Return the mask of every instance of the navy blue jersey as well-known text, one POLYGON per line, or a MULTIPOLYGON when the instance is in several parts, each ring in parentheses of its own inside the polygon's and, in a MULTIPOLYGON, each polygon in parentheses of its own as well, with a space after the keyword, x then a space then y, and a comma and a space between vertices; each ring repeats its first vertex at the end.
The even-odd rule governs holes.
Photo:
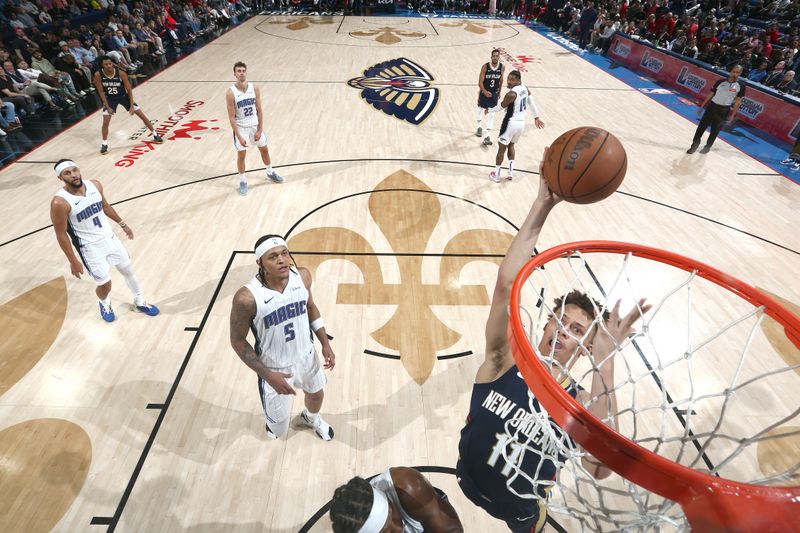
POLYGON ((117 101, 122 100, 128 103, 129 99, 129 96, 120 76, 119 70, 115 68, 113 76, 107 77, 104 72, 100 69, 100 79, 106 98, 109 102, 113 100, 117 101))
MULTIPOLYGON (((459 476, 468 478, 468 483, 482 495, 480 506, 498 518, 519 516, 537 505, 535 500, 520 498, 509 490, 508 480, 519 470, 536 480, 554 480, 559 469, 551 459, 544 459, 535 451, 525 450, 525 446, 539 450, 563 463, 567 458, 558 452, 558 448, 547 442, 540 427, 531 420, 531 404, 537 412, 541 409, 537 401, 533 399, 529 389, 515 365, 492 383, 474 383, 467 423, 462 430, 459 445, 459 476), (503 455, 504 448, 508 458, 516 464, 508 464, 503 455)), ((518 494, 530 494, 532 490, 531 483, 518 475, 510 485, 518 494)), ((579 387, 571 382, 567 389, 570 395, 576 397, 579 387)), ((536 489, 541 497, 546 498, 546 485, 541 485, 536 489)), ((550 420, 558 436, 563 432, 550 420)))
POLYGON ((502 63, 498 63, 497 68, 493 69, 490 62, 485 64, 486 68, 483 79, 483 87, 495 96, 500 92, 500 84, 502 73, 502 63))

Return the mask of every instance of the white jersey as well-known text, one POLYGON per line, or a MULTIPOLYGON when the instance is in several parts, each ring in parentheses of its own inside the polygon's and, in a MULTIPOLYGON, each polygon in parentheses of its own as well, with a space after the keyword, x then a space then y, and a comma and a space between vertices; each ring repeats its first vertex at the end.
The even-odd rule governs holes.
POLYGON ((403 523, 402 533, 424 533, 423 524, 409 516, 400 503, 389 469, 369 481, 370 485, 375 489, 383 493, 398 511, 403 523))
POLYGON ((524 85, 520 84, 510 89, 517 95, 513 104, 506 109, 506 120, 525 122, 525 115, 528 103, 529 90, 524 85))
POLYGON ((88 180, 84 180, 85 195, 81 196, 71 194, 63 188, 56 192, 56 196, 61 197, 69 203, 70 209, 67 232, 76 248, 80 248, 88 244, 97 243, 115 236, 103 209, 102 195, 94 184, 88 180))
POLYGON ((289 367, 305 360, 314 350, 307 310, 308 292, 299 273, 290 266, 288 283, 282 293, 265 287, 257 277, 253 277, 245 286, 254 296, 257 308, 256 314, 251 325, 256 339, 255 350, 263 364, 272 370, 289 367))
POLYGON ((235 119, 236 125, 243 128, 254 127, 258 125, 258 118, 256 110, 256 97, 254 85, 249 82, 245 91, 240 91, 235 84, 230 87, 234 97, 235 119))

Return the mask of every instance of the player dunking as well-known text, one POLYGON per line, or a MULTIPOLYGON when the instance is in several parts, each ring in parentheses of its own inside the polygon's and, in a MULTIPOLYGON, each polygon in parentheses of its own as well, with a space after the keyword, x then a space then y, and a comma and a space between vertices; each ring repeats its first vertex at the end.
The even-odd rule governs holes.
POLYGON ((302 423, 313 428, 321 439, 328 441, 334 437, 334 430, 319 415, 324 396, 323 388, 327 379, 318 359, 312 338, 312 330, 321 343, 325 369, 332 369, 335 364, 335 357, 330 345, 320 313, 311 295, 312 276, 307 269, 293 267, 286 242, 278 235, 267 235, 256 241, 255 250, 258 273, 234 295, 230 319, 230 335, 231 345, 243 362, 258 374, 259 393, 266 418, 266 430, 269 438, 276 439, 287 433, 289 426, 289 417, 294 387, 303 388, 306 408, 301 414, 302 423), (250 330, 255 334, 255 348, 246 339, 250 330))
POLYGON ((494 114, 488 111, 497 106, 499 95, 502 89, 504 66, 500 61, 500 51, 496 49, 491 52, 491 61, 482 66, 479 77, 479 91, 477 107, 477 125, 476 136, 481 137, 484 132, 482 125, 482 117, 487 114, 487 122, 485 131, 486 135, 483 141, 483 145, 491 145, 492 143, 489 133, 493 126, 494 120, 494 114))
POLYGON ((115 113, 118 106, 121 105, 132 115, 136 114, 150 131, 152 135, 152 142, 163 143, 163 139, 154 129, 153 125, 135 102, 133 96, 133 91, 126 73, 119 70, 109 56, 102 56, 97 60, 102 69, 94 74, 94 84, 103 104, 102 142, 100 153, 104 154, 108 153, 108 131, 111 118, 115 113))
MULTIPOLYGON (((557 476, 558 467, 554 461, 532 450, 540 440, 537 432, 527 439, 520 431, 512 435, 505 430, 509 410, 502 413, 491 408, 497 405, 496 398, 505 398, 499 403, 516 404, 514 419, 520 419, 520 425, 533 418, 529 405, 530 391, 518 370, 508 345, 509 302, 512 286, 519 271, 531 256, 548 215, 560 199, 551 192, 542 174, 541 164, 539 194, 500 266, 485 331, 486 339, 485 360, 479 368, 473 386, 467 422, 461 433, 457 466, 457 480, 464 494, 474 503, 496 518, 505 521, 511 531, 528 533, 541 531, 546 517, 544 484, 536 487, 539 499, 522 498, 513 492, 508 484, 518 493, 531 493, 530 483, 517 473, 521 471, 534 480, 551 481, 557 476), (515 456, 512 450, 525 450, 515 456)), ((631 332, 637 319, 651 308, 641 299, 637 307, 621 319, 619 312, 619 302, 604 316, 606 331, 595 331, 593 323, 598 305, 580 291, 573 291, 555 301, 555 313, 546 324, 538 349, 541 353, 552 354, 561 366, 554 366, 550 371, 563 380, 562 369, 569 370, 577 358, 573 358, 581 340, 592 351, 595 361, 605 361, 592 376, 591 396, 568 378, 565 389, 585 405, 590 397, 599 397, 614 389, 613 359, 607 357, 631 332)), ((602 420, 617 409, 614 393, 610 392, 607 399, 592 402, 588 408, 593 415, 602 420)), ((583 467, 598 480, 610 475, 610 470, 585 454, 582 459, 583 467)), ((538 402, 533 398, 533 408, 538 411, 538 402)), ((561 464, 567 458, 559 457, 561 464)))
POLYGON ((512 180, 515 154, 515 145, 525 127, 525 111, 529 107, 535 118, 535 126, 540 129, 544 128, 544 124, 539 118, 535 104, 527 88, 521 82, 521 75, 519 71, 515 70, 509 73, 507 82, 510 89, 501 102, 501 107, 506 110, 502 123, 498 140, 498 151, 496 157, 496 169, 490 173, 490 179, 498 184, 502 180, 500 173, 506 150, 508 150, 509 163, 507 179, 512 180))
POLYGON ((337 488, 331 501, 330 516, 334 533, 375 533, 392 532, 415 533, 463 533, 464 529, 454 509, 444 493, 432 486, 418 470, 406 467, 395 467, 387 470, 368 481, 360 477, 354 477, 348 483, 337 488))
POLYGON ((150 316, 155 316, 160 312, 156 306, 146 303, 137 279, 132 270, 129 254, 111 229, 109 219, 119 224, 129 239, 134 239, 133 231, 121 218, 103 195, 103 188, 98 180, 84 181, 76 162, 62 158, 54 167, 56 175, 63 183, 63 188, 58 191, 51 202, 50 215, 59 245, 69 261, 72 274, 79 279, 84 272, 84 267, 97 284, 96 293, 98 297, 101 317, 108 323, 116 320, 109 296, 111 288, 110 267, 115 266, 122 273, 134 297, 134 309, 150 316), (71 244, 75 247, 80 260, 76 256, 71 244))
POLYGON ((247 81, 247 68, 244 62, 235 62, 233 70, 237 82, 229 88, 226 94, 228 114, 234 137, 234 145, 237 151, 237 166, 239 177, 239 192, 242 196, 248 193, 248 186, 245 175, 245 162, 248 143, 255 144, 259 149, 262 160, 266 167, 267 178, 279 184, 285 180, 272 169, 266 134, 263 130, 263 118, 260 91, 254 84, 247 81))

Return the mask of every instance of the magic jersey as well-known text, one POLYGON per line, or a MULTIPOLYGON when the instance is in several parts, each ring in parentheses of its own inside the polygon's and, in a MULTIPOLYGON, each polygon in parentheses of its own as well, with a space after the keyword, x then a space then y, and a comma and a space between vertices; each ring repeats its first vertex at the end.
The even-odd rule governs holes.
POLYGON ((256 111, 256 96, 254 87, 252 83, 248 83, 245 91, 239 90, 234 83, 230 88, 234 97, 235 119, 237 126, 245 128, 258 126, 258 117, 256 111))
POLYGON ((74 195, 68 192, 63 188, 56 192, 56 196, 61 197, 70 204, 67 232, 75 246, 79 249, 85 245, 99 242, 114 236, 108 219, 103 210, 102 196, 97 187, 90 181, 83 181, 85 188, 85 196, 74 195))
POLYGON ((308 291, 304 284, 300 275, 294 268, 290 268, 288 283, 282 293, 265 287, 257 277, 253 277, 245 286, 254 296, 257 308, 256 314, 251 324, 251 330, 255 336, 255 350, 263 364, 271 369, 287 368, 300 362, 313 353, 314 347, 307 312, 308 291))
POLYGON ((517 95, 513 104, 506 108, 506 116, 504 120, 519 121, 525 122, 525 113, 527 108, 529 92, 527 88, 524 85, 520 84, 511 89, 517 95))
POLYGON ((402 533, 425 533, 422 523, 412 518, 402 507, 391 476, 390 469, 386 471, 376 476, 369 481, 370 485, 375 489, 383 493, 398 512, 401 518, 403 527, 402 533))
POLYGON ((498 93, 500 89, 500 82, 502 74, 502 63, 498 62, 497 67, 492 69, 491 63, 487 61, 486 68, 483 79, 483 87, 494 95, 498 93))
MULTIPOLYGON (((520 507, 531 506, 531 501, 519 497, 509 490, 509 484, 519 494, 531 493, 531 484, 515 472, 522 471, 535 480, 550 481, 554 479, 559 468, 551 458, 556 458, 561 463, 566 460, 541 426, 535 422, 538 418, 531 415, 531 407, 541 413, 541 409, 515 365, 499 378, 489 383, 475 383, 473 387, 467 423, 462 430, 459 445, 459 456, 465 472, 480 492, 486 496, 511 507, 516 500, 520 507)), ((571 383, 566 390, 574 398, 580 388, 571 383)), ((546 497, 545 485, 539 485, 537 491, 542 498, 546 497)), ((550 423, 557 436, 563 433, 551 419, 550 423)))
POLYGON ((123 100, 127 101, 129 98, 127 91, 118 71, 115 67, 113 76, 108 77, 101 68, 100 73, 100 80, 107 100, 123 100))

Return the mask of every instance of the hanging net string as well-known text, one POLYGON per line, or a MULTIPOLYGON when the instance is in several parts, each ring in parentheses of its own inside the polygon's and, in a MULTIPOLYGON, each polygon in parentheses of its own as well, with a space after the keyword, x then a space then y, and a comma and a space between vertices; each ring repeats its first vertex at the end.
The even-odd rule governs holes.
MULTIPOLYGON (((729 293, 692 273, 629 255, 598 258, 593 254, 591 268, 584 254, 575 253, 536 270, 528 280, 521 309, 526 331, 540 361, 565 388, 578 390, 577 397, 588 410, 600 405, 607 414, 602 421, 638 444, 674 462, 717 476, 758 485, 800 484, 800 460, 796 448, 800 431, 800 398, 790 392, 800 385, 800 363, 788 364, 777 355, 764 333, 765 310, 729 293), (639 314, 638 331, 620 342, 613 341, 614 348, 609 355, 594 357, 591 344, 598 334, 613 338, 603 317, 621 298, 639 314), (591 329, 577 337, 565 321, 566 305, 558 307, 552 301, 575 289, 596 296, 591 329), (578 345, 567 357, 556 358, 556 343, 541 347, 544 326, 550 321, 578 345), (613 382, 592 379, 608 365, 614 365, 613 382), (654 307, 645 315, 638 301, 645 296, 654 307), (781 461, 770 459, 771 455, 784 456, 781 461)), ((644 530, 675 531, 689 530, 680 505, 645 490, 615 474, 598 481, 592 458, 550 419, 533 395, 529 395, 529 415, 506 422, 506 438, 501 449, 509 490, 520 497, 542 500, 559 521, 570 524, 569 531, 644 530)))

